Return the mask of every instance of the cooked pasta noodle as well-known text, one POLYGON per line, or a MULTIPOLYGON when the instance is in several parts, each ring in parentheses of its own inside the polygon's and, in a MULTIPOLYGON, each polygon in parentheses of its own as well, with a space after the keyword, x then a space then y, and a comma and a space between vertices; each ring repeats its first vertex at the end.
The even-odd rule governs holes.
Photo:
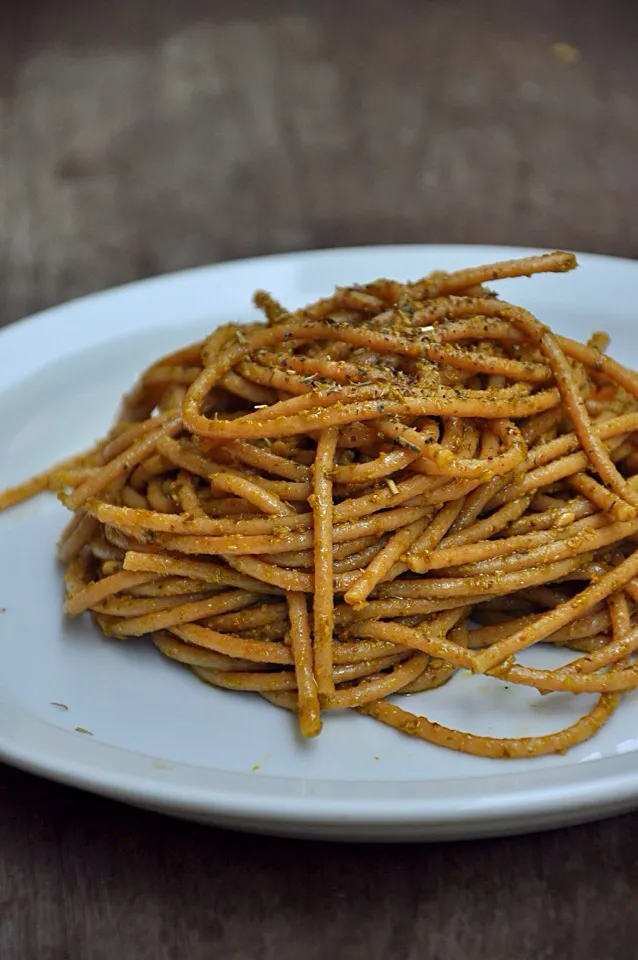
POLYGON ((150 366, 124 400, 117 421, 101 444, 0 495, 0 510, 51 488, 74 515, 59 541, 69 617, 90 611, 105 634, 117 638, 146 636, 167 656, 188 666, 204 681, 227 690, 256 692, 275 705, 297 712, 302 735, 317 736, 326 710, 349 708, 431 743, 486 757, 520 757, 563 751, 596 733, 624 694, 638 686, 638 428, 638 375, 605 355, 607 337, 596 333, 586 345, 557 335, 523 308, 505 302, 483 286, 493 280, 572 270, 575 257, 560 252, 431 276, 410 285, 384 279, 337 291, 331 296, 290 313, 263 291, 254 296, 267 322, 228 326, 150 366), (446 728, 397 706, 388 697, 426 691, 449 681, 460 668, 539 690, 599 694, 597 705, 567 729, 539 737, 494 738, 446 728), (539 643, 572 648, 577 654, 568 665, 546 670, 519 662, 520 653, 539 643))

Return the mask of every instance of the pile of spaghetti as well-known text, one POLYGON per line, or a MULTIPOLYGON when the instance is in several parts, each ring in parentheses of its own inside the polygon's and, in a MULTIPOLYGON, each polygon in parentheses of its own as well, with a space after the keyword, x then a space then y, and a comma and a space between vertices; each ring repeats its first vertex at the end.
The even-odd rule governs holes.
POLYGON ((557 253, 431 276, 409 285, 387 280, 336 290, 333 296, 291 313, 263 292, 255 296, 266 322, 221 327, 205 340, 159 360, 141 376, 108 436, 92 450, 3 495, 1 508, 49 487, 74 514, 58 546, 66 571, 66 612, 73 617, 88 610, 106 635, 117 638, 148 636, 165 655, 190 666, 205 681, 228 690, 257 692, 274 704, 296 712, 305 737, 319 733, 323 711, 349 707, 416 737, 458 750, 490 757, 525 756, 563 750, 589 737, 605 722, 623 693, 637 686, 638 522, 638 376, 605 355, 606 336, 596 333, 586 345, 554 334, 524 309, 505 302, 482 285, 493 280, 574 268, 573 255, 557 253), (499 739, 448 729, 389 702, 391 695, 429 690, 447 681, 460 668, 540 690, 599 694, 595 706, 574 725, 547 736, 499 739), (517 655, 541 641, 577 651, 571 662, 552 670, 523 665, 517 655))

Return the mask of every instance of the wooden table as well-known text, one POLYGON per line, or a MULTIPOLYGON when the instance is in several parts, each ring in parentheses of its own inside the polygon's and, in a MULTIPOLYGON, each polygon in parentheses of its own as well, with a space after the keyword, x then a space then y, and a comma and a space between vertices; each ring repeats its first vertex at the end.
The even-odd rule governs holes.
MULTIPOLYGON (((1 323, 94 289, 189 265, 274 251, 347 244, 411 241, 496 242, 575 248, 638 257, 638 7, 624 0, 540 0, 527 4, 505 0, 323 0, 319 3, 254 0, 112 0, 107 4, 22 0, 5 19, 0 37, 1 323)), ((637 816, 535 837, 435 846, 361 847, 282 842, 219 832, 143 813, 1 768, 0 773, 0 955, 3 960, 253 960, 422 960, 596 960, 633 957, 638 926, 637 816)))

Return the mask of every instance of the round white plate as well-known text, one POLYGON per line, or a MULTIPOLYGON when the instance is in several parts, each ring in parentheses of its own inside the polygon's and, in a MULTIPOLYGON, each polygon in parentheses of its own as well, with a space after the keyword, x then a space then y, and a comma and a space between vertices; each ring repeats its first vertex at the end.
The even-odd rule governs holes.
MULTIPOLYGON (((166 660, 148 643, 106 641, 88 620, 67 624, 61 614, 62 584, 54 556, 55 540, 68 515, 51 495, 45 495, 0 516, 0 625, 0 759, 33 772, 121 800, 190 819, 263 832, 334 839, 409 840, 485 836, 541 829, 610 815, 638 805, 638 697, 630 695, 600 734, 563 756, 503 761, 467 757, 404 737, 360 714, 329 715, 318 741, 302 743, 289 716, 256 697, 211 689, 180 665, 166 660)), ((452 269, 529 252, 504 247, 412 246, 324 251, 256 259, 194 270, 124 287, 58 307, 3 330, 0 340, 0 489, 91 443, 109 426, 121 395, 147 363, 168 350, 192 341, 222 322, 251 319, 251 292, 266 287, 291 308, 327 294, 337 284, 366 281, 380 275, 412 280, 436 268, 452 269)), ((638 279, 638 262, 581 255, 581 267, 572 274, 503 282, 499 289, 557 329, 582 339, 601 326, 612 334, 612 354, 638 367, 634 305, 638 279)), ((484 678, 460 675, 444 688, 410 698, 410 708, 442 722, 483 734, 522 736, 556 730, 589 708, 590 697, 545 696, 484 678)))

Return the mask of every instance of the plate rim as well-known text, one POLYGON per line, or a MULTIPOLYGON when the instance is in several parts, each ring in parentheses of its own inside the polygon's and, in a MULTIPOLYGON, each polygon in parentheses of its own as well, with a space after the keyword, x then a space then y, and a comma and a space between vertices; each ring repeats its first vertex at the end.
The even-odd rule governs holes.
MULTIPOLYGON (((233 822, 259 820, 283 830, 290 816, 298 825, 321 825, 388 828, 433 827, 443 824, 462 826, 471 815, 473 827, 493 825, 498 821, 521 821, 540 813, 550 818, 561 814, 581 812, 584 819, 606 805, 623 809, 638 800, 638 767, 633 771, 622 754, 559 768, 520 773, 518 788, 509 785, 499 792, 498 781, 511 780, 511 771, 495 771, 494 775, 432 781, 297 781, 307 786, 282 794, 266 791, 274 782, 297 783, 294 779, 251 773, 231 773, 203 767, 213 779, 239 778, 262 789, 236 792, 176 782, 174 776, 149 769, 125 775, 94 760, 103 749, 141 759, 146 755, 100 742, 72 741, 63 758, 51 758, 0 735, 0 761, 46 778, 142 806, 215 820, 229 819, 233 822), (351 797, 322 795, 336 784, 341 789, 358 787, 384 794, 392 787, 418 786, 419 796, 360 798, 354 788, 351 797), (445 786, 462 785, 462 789, 450 795, 447 805, 435 796, 445 786), (485 789, 492 780, 498 782, 490 789, 485 789)), ((326 258, 423 252, 425 256, 444 256, 446 251, 493 258, 541 252, 536 247, 489 244, 415 244, 410 243, 314 249, 217 262, 167 273, 94 292, 34 313, 0 328, 0 346, 18 346, 46 323, 49 337, 56 335, 51 323, 65 326, 75 314, 133 296, 157 298, 167 285, 190 283, 237 269, 254 270, 292 261, 309 262, 326 258)), ((580 263, 638 271, 638 261, 627 258, 576 252, 580 263)), ((3 694, 0 681, 0 719, 7 709, 29 711, 3 694)), ((39 367, 73 355, 73 350, 64 348, 39 367)), ((98 342, 122 339, 126 331, 117 328, 98 342)), ((200 769, 179 762, 171 766, 175 773, 200 769)), ((40 723, 66 737, 68 732, 35 718, 40 723)), ((140 333, 145 327, 134 323, 128 333, 140 333)), ((25 368, 18 376, 17 383, 32 374, 25 368)), ((92 344, 79 342, 78 350, 90 349, 92 344)), ((252 291, 246 290, 246 306, 252 291)), ((209 312, 214 323, 214 308, 209 312)))
POLYGON ((125 294, 179 280, 193 279, 202 275, 240 266, 250 267, 280 263, 291 258, 312 259, 326 256, 389 252, 443 251, 507 251, 513 256, 537 255, 552 252, 558 249, 575 255, 580 265, 594 262, 622 265, 635 269, 638 265, 638 258, 633 258, 580 250, 569 247, 557 248, 540 246, 488 243, 414 243, 375 244, 361 244, 349 246, 311 248, 256 255, 248 257, 224 259, 156 274, 119 284, 115 284, 65 300, 10 321, 0 327, 0 338, 16 328, 23 329, 28 325, 43 319, 55 319, 55 315, 111 296, 125 294))

